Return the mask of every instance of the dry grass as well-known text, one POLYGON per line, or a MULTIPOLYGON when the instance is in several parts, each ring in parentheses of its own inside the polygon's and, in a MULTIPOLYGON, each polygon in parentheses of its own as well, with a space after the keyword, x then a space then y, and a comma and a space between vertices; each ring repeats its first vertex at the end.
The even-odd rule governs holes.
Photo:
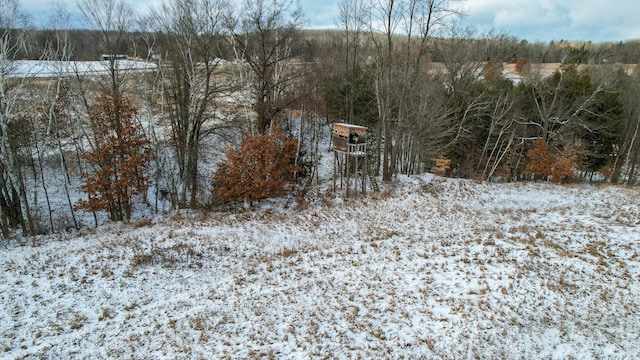
POLYGON ((640 356, 634 335, 638 333, 640 251, 631 216, 622 218, 616 207, 632 214, 638 210, 637 191, 618 195, 619 188, 557 187, 544 184, 492 184, 457 181, 437 182, 437 196, 421 187, 397 187, 383 197, 344 203, 328 196, 329 207, 319 200, 299 209, 268 209, 195 218, 183 216, 142 226, 111 225, 79 238, 47 243, 39 248, 11 248, 0 263, 8 281, 0 286, 4 309, 0 344, 8 357, 82 357, 259 358, 307 357, 350 358, 494 358, 613 357, 640 356))

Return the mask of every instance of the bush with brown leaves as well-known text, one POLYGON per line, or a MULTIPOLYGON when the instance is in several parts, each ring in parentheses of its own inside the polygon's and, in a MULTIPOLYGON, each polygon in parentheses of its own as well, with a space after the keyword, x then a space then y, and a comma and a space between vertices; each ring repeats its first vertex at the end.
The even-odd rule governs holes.
POLYGON ((297 141, 293 139, 288 139, 279 130, 270 130, 264 134, 256 136, 246 135, 238 148, 230 148, 225 151, 227 160, 218 164, 218 168, 213 177, 213 189, 214 201, 223 204, 242 202, 253 202, 268 198, 281 197, 287 193, 287 185, 293 181, 295 172, 301 169, 294 164, 297 150, 297 141))
POLYGON ((136 110, 127 99, 117 94, 106 92, 97 98, 97 103, 90 115, 94 130, 92 150, 84 152, 83 156, 93 168, 93 173, 83 174, 84 182, 79 189, 88 195, 88 200, 80 200, 77 204, 77 208, 92 212, 107 211, 112 221, 129 220, 131 216, 131 200, 136 194, 145 193, 149 185, 148 177, 144 174, 144 170, 151 157, 149 142, 140 126, 135 120, 136 110))

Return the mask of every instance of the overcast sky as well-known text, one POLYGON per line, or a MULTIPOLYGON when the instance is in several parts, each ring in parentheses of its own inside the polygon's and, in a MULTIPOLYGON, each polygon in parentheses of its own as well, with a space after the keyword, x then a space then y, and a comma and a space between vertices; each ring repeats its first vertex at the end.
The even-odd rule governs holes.
MULTIPOLYGON (((596 42, 640 39, 639 0, 468 0, 461 3, 467 13, 463 20, 464 24, 475 28, 480 32, 491 30, 530 41, 587 40, 596 42)), ((307 21, 307 26, 313 28, 334 28, 339 21, 339 4, 341 0, 299 0, 307 21)), ((51 7, 46 0, 19 0, 24 11, 31 15, 33 24, 40 27, 47 22, 51 7)), ((160 0, 126 0, 138 11, 144 11, 150 4, 160 0)), ((69 10, 75 10, 76 0, 51 0, 65 2, 69 10)))
MULTIPOLYGON (((476 28, 480 33, 492 30, 529 41, 588 40, 596 42, 640 39, 640 1, 635 0, 468 0, 461 3, 467 15, 463 19, 464 24, 476 28)), ((331 27, 338 21, 340 0, 319 1, 315 0, 299 0, 312 27, 331 27)))

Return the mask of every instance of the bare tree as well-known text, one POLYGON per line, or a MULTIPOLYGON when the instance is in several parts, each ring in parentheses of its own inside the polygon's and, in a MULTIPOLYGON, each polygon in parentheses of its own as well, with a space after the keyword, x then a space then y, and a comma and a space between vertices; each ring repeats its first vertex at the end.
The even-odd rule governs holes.
POLYGON ((639 166, 638 165, 640 161, 640 136, 639 138, 640 130, 640 114, 638 114, 634 122, 636 126, 632 126, 633 132, 629 140, 627 140, 629 144, 628 147, 627 164, 628 168, 627 177, 627 185, 635 185, 637 178, 637 174, 636 172, 639 166))
POLYGON ((435 42, 435 49, 436 55, 439 61, 444 67, 444 74, 448 92, 455 98, 461 98, 467 95, 472 87, 480 78, 482 74, 483 61, 490 50, 486 43, 493 43, 491 36, 483 41, 474 40, 477 36, 474 29, 468 28, 460 29, 455 26, 446 37, 439 39, 435 42))
POLYGON ((270 127, 278 125, 285 109, 296 101, 291 96, 290 90, 296 80, 301 77, 300 67, 291 62, 298 54, 299 29, 303 22, 301 10, 293 0, 246 0, 239 16, 228 18, 228 26, 232 33, 233 43, 237 58, 248 65, 253 76, 250 80, 253 96, 252 106, 255 112, 257 119, 253 130, 262 133, 270 127))
POLYGON ((222 60, 226 56, 224 47, 226 34, 223 19, 227 19, 229 7, 225 0, 188 0, 177 2, 173 1, 164 3, 161 8, 152 13, 160 34, 158 48, 163 60, 163 65, 160 70, 164 85, 164 94, 171 127, 171 134, 177 157, 179 176, 183 186, 177 203, 197 207, 199 194, 198 177, 198 169, 201 141, 219 125, 215 121, 218 98, 230 92, 230 86, 224 75, 226 69, 222 60))
POLYGON ((390 181, 393 174, 392 163, 394 156, 393 151, 394 123, 397 119, 393 113, 394 98, 392 92, 394 63, 394 35, 401 20, 402 13, 399 8, 403 3, 392 0, 387 1, 377 1, 373 3, 371 19, 371 38, 376 48, 376 65, 375 92, 377 101, 379 130, 377 139, 381 140, 384 135, 384 153, 382 159, 382 175, 384 181, 390 181), (379 23, 382 28, 376 28, 379 23))
POLYGON ((156 20, 151 16, 138 19, 138 25, 140 29, 140 37, 147 51, 144 57, 148 62, 152 62, 158 65, 157 71, 138 73, 136 78, 138 94, 141 104, 139 110, 141 119, 146 119, 146 123, 140 124, 151 144, 153 168, 154 172, 152 184, 154 193, 153 204, 155 211, 159 213, 161 200, 173 199, 173 205, 177 204, 177 191, 175 179, 170 168, 173 162, 171 154, 170 136, 163 130, 170 127, 164 115, 165 111, 165 83, 163 75, 167 74, 162 65, 160 51, 162 51, 159 44, 160 34, 155 32, 156 20))
POLYGON ((128 44, 128 35, 134 23, 135 18, 135 14, 132 8, 122 0, 79 0, 78 6, 85 20, 91 29, 99 30, 101 43, 99 49, 105 51, 105 55, 107 62, 107 67, 109 72, 110 88, 115 92, 120 92, 120 89, 124 82, 125 72, 118 68, 118 55, 125 54, 128 44))
MULTIPOLYGON (((65 64, 70 60, 72 53, 72 47, 69 33, 70 13, 60 4, 54 4, 52 17, 48 26, 53 32, 53 37, 44 46, 41 50, 43 59, 60 62, 60 66, 56 69, 56 78, 49 82, 40 99, 40 110, 47 122, 44 134, 44 146, 57 148, 60 167, 63 171, 61 181, 72 222, 70 226, 77 229, 79 225, 75 212, 73 201, 71 197, 71 178, 69 170, 67 150, 63 145, 63 140, 73 136, 73 124, 70 112, 68 68, 65 64)), ((53 212, 49 210, 51 230, 56 231, 52 216, 53 212)), ((43 179, 45 175, 41 164, 41 172, 43 179)), ((47 195, 45 180, 43 186, 47 195)))
MULTIPOLYGON (((391 0, 375 0, 371 6, 371 38, 376 48, 376 94, 378 106, 379 126, 379 139, 384 138, 384 148, 382 166, 383 180, 388 181, 398 170, 397 165, 399 154, 412 145, 414 141, 408 131, 413 127, 411 123, 425 117, 425 113, 417 112, 425 107, 414 107, 415 101, 409 102, 410 94, 416 94, 423 83, 431 42, 435 32, 447 27, 449 20, 460 14, 452 6, 451 1, 441 0, 420 1, 416 0, 401 1, 391 0)), ((414 156, 408 153, 409 159, 414 156)))
MULTIPOLYGON (((636 72, 633 74, 629 75, 615 65, 610 65, 604 74, 598 77, 602 81, 612 81, 615 83, 625 108, 622 121, 622 132, 619 143, 617 145, 617 151, 612 171, 611 180, 613 183, 624 181, 629 185, 634 184, 636 177, 636 170, 638 166, 640 151, 640 102, 637 95, 640 90, 640 73, 636 72)), ((602 66, 597 67, 602 69, 602 66)))
POLYGON ((17 0, 0 0, 0 168, 1 172, 0 183, 1 188, 0 201, 0 206, 5 217, 10 225, 16 227, 21 225, 23 234, 27 235, 36 233, 36 227, 28 200, 22 164, 18 156, 14 134, 14 129, 20 116, 17 104, 24 93, 32 75, 17 73, 14 60, 16 55, 20 50, 25 48, 24 30, 27 24, 27 17, 22 13, 17 0))
POLYGON ((339 42, 340 46, 342 63, 336 65, 344 69, 342 73, 338 73, 346 83, 342 92, 343 99, 342 103, 344 108, 342 112, 344 117, 342 120, 353 124, 364 125, 367 119, 363 119, 357 108, 358 99, 366 92, 371 90, 362 85, 366 84, 366 79, 360 79, 367 76, 362 69, 366 54, 363 48, 367 46, 365 20, 368 14, 366 3, 362 0, 351 1, 347 0, 343 0, 340 4, 340 14, 342 30, 339 34, 339 42))
POLYGON ((334 33, 322 57, 320 66, 324 67, 326 88, 325 99, 327 103, 329 115, 335 119, 348 123, 366 126, 372 126, 377 119, 371 74, 366 64, 371 54, 365 21, 368 16, 368 10, 365 1, 345 1, 340 2, 340 31, 334 33))
POLYGON ((489 126, 485 128, 486 132, 484 143, 480 155, 476 171, 482 179, 488 179, 492 177, 507 155, 513 148, 516 135, 517 124, 512 110, 514 105, 514 101, 512 93, 510 89, 485 96, 488 100, 482 110, 489 126))

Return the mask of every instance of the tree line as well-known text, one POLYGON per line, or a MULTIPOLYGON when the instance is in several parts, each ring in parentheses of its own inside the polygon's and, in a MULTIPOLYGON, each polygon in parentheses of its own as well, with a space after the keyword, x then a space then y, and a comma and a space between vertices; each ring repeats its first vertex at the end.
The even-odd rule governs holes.
MULTIPOLYGON (((507 63, 514 63, 521 58, 525 58, 534 63, 560 63, 569 58, 578 63, 587 64, 595 62, 613 64, 617 63, 636 64, 640 59, 640 40, 631 40, 615 42, 603 42, 595 43, 588 41, 574 41, 564 40, 545 42, 532 42, 512 36, 501 34, 490 34, 485 38, 478 38, 475 32, 468 30, 469 37, 460 40, 470 46, 476 43, 491 49, 491 58, 484 54, 480 54, 472 61, 487 61, 492 58, 507 63)), ((64 29, 68 34, 73 51, 69 56, 69 60, 76 61, 86 61, 99 60, 101 55, 105 50, 100 41, 100 32, 90 29, 64 29)), ((25 35, 28 39, 30 46, 20 49, 16 54, 16 59, 36 60, 42 57, 41 49, 58 37, 58 30, 45 28, 27 28, 25 35)), ((299 47, 294 51, 299 54, 314 52, 311 48, 324 51, 331 46, 333 41, 327 41, 336 37, 341 30, 313 30, 301 28, 299 32, 304 41, 293 45, 299 47)), ((135 57, 145 58, 151 49, 147 41, 147 34, 138 30, 130 30, 127 41, 114 50, 118 54, 128 54, 135 57)), ((435 62, 441 62, 445 59, 434 53, 430 59, 435 62)), ((14 30, 14 39, 17 33, 24 30, 14 30)))
POLYGON ((418 1, 414 0, 392 1, 345 0, 340 3, 339 30, 303 30, 304 16, 294 0, 245 0, 239 8, 224 0, 165 1, 140 17, 123 0, 81 0, 79 6, 89 30, 69 29, 69 14, 62 9, 54 13, 48 30, 33 30, 17 0, 0 0, 0 207, 2 211, 0 226, 5 237, 18 228, 25 235, 77 229, 87 225, 87 213, 93 222, 130 220, 136 206, 160 212, 162 208, 199 208, 284 195, 292 181, 306 177, 301 187, 317 184, 321 137, 331 122, 340 121, 369 127, 370 172, 389 182, 398 174, 418 174, 446 164, 445 176, 508 181, 542 179, 563 182, 586 178, 635 185, 639 158, 640 102, 636 97, 640 81, 638 66, 640 43, 531 43, 500 34, 481 34, 458 25, 459 13, 443 0, 418 1), (138 72, 123 70, 116 55, 103 60, 108 75, 91 77, 65 72, 45 80, 31 75, 11 76, 17 59, 61 60, 96 60, 100 54, 123 55, 157 64, 154 71, 138 72), (514 66, 516 76, 504 77, 505 66, 514 66), (550 70, 540 64, 549 62, 562 64, 550 70))

